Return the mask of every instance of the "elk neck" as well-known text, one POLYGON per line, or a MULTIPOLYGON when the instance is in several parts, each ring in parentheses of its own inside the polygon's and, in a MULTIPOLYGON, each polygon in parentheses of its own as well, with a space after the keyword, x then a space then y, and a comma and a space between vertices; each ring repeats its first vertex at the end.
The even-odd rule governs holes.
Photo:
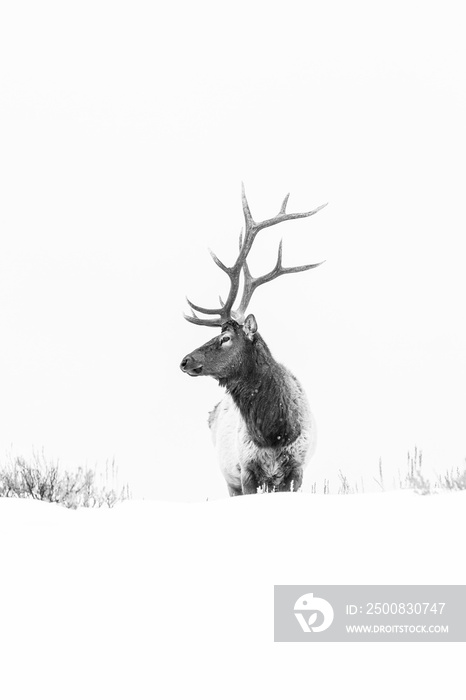
POLYGON ((258 332, 241 355, 241 361, 237 363, 228 377, 219 380, 220 385, 225 387, 232 397, 246 424, 251 438, 258 447, 279 447, 292 443, 300 434, 298 410, 293 392, 293 386, 288 370, 275 361, 269 349, 258 332))

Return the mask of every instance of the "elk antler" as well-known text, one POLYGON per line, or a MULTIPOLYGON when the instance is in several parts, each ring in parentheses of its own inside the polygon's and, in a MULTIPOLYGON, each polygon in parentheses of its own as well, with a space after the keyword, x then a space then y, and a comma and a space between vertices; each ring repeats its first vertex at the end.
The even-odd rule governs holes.
POLYGON ((242 200, 245 223, 245 230, 244 239, 240 233, 239 248, 239 254, 234 265, 228 268, 210 249, 209 251, 214 261, 230 278, 230 290, 225 303, 220 299, 221 306, 213 310, 196 305, 187 299, 192 311, 192 316, 184 315, 189 322, 199 325, 214 326, 221 326, 231 318, 240 323, 244 322, 245 312, 255 289, 264 283, 272 281, 281 275, 304 271, 317 267, 323 263, 318 263, 287 268, 282 266, 282 241, 280 241, 276 265, 270 272, 257 278, 252 277, 247 262, 247 257, 257 234, 262 229, 290 220, 309 217, 321 210, 326 204, 322 205, 311 211, 302 213, 286 213, 289 194, 286 195, 279 212, 275 217, 256 223, 252 217, 243 184, 242 189, 242 200), (235 312, 232 308, 238 294, 241 271, 243 271, 244 279, 244 286, 242 298, 238 308, 235 312), (216 316, 215 318, 207 319, 200 318, 196 315, 196 311, 203 314, 216 316))

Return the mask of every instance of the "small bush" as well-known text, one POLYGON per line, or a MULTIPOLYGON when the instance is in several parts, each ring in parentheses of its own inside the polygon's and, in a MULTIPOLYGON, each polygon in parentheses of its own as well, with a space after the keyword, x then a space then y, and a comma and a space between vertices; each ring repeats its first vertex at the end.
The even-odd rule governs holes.
POLYGON ((435 493, 435 488, 422 472, 422 451, 415 447, 413 456, 408 451, 407 462, 408 469, 406 474, 404 480, 400 480, 400 488, 405 488, 412 489, 421 495, 427 495, 431 493, 435 493))
POLYGON ((61 504, 68 508, 113 506, 117 503, 131 497, 128 484, 119 490, 116 486, 117 469, 113 463, 111 467, 112 473, 111 485, 107 468, 105 481, 97 475, 95 470, 80 467, 74 472, 60 470, 58 463, 47 461, 44 455, 33 454, 32 460, 27 460, 23 457, 10 458, 5 465, 0 465, 0 497, 19 498, 28 498, 61 504))
POLYGON ((466 467, 462 472, 458 467, 455 471, 451 470, 444 475, 439 478, 438 484, 440 488, 451 490, 466 490, 466 467))
MULTIPOLYGON (((403 476, 398 470, 398 479, 393 478, 393 489, 411 489, 421 495, 435 494, 441 491, 454 490, 466 490, 466 469, 451 470, 440 476, 433 482, 427 478, 423 471, 423 458, 422 451, 415 447, 414 452, 407 455, 407 467, 403 476)), ((343 495, 365 492, 364 482, 361 477, 361 483, 359 488, 357 482, 351 483, 345 474, 340 469, 338 476, 340 482, 336 492, 343 495)), ((372 478, 382 492, 386 490, 382 461, 380 457, 378 465, 378 476, 372 478)), ((329 479, 324 479, 323 486, 323 493, 327 495, 331 493, 330 483, 329 479)), ((315 481, 311 486, 311 493, 318 493, 317 483, 315 481)))

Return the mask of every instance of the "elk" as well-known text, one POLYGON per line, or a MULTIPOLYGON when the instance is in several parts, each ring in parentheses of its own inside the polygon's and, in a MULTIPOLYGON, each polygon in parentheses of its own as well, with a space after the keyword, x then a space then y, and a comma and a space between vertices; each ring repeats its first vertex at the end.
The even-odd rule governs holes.
POLYGON ((252 277, 247 260, 252 246, 259 231, 286 221, 312 216, 326 205, 304 213, 286 213, 289 193, 285 198, 279 212, 275 217, 258 222, 253 219, 243 186, 242 199, 245 227, 240 236, 238 257, 232 266, 225 265, 213 252, 209 251, 214 261, 230 279, 230 290, 224 303, 220 297, 220 307, 214 309, 198 306, 187 299, 192 315, 183 315, 189 323, 221 328, 220 334, 184 357, 180 365, 181 370, 191 376, 212 376, 226 391, 226 395, 209 414, 208 422, 223 475, 227 483, 230 496, 268 491, 291 491, 301 488, 304 468, 315 450, 316 436, 315 422, 304 391, 298 379, 285 367, 274 359, 267 345, 259 333, 255 315, 246 313, 251 297, 257 288, 283 275, 305 271, 318 267, 321 263, 289 267, 282 267, 282 240, 279 245, 276 264, 270 272, 258 277, 252 277), (237 310, 232 309, 239 293, 241 274, 243 278, 243 294, 237 310), (198 317, 198 313, 209 318, 198 317))

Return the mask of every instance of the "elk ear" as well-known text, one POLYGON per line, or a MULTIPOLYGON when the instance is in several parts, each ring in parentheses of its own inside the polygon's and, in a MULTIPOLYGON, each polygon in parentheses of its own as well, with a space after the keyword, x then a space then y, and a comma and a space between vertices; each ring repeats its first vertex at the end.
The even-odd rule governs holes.
POLYGON ((253 340, 254 335, 257 331, 257 323, 255 318, 253 314, 249 314, 246 319, 243 326, 243 331, 249 340, 253 340))

